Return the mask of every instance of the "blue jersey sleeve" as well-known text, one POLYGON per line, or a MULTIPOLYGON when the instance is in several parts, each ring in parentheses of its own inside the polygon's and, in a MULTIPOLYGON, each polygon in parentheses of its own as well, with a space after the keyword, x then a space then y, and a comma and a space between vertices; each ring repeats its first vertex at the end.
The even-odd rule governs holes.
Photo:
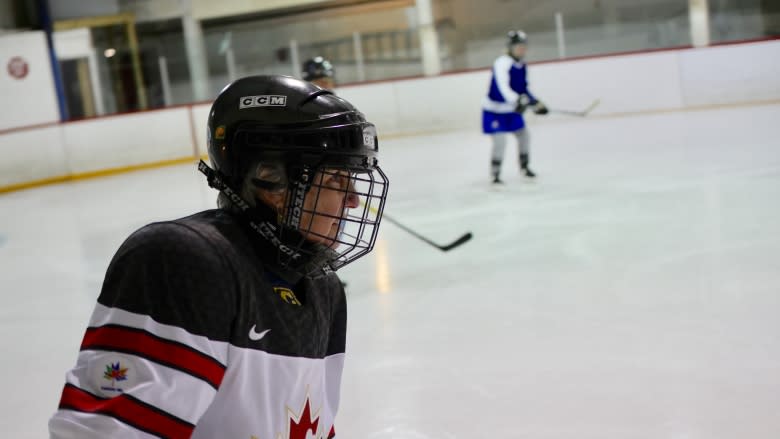
POLYGON ((532 105, 536 103, 537 99, 533 95, 528 88, 527 77, 527 70, 525 64, 517 65, 519 64, 514 64, 510 70, 510 86, 516 93, 520 95, 524 94, 527 95, 532 105))

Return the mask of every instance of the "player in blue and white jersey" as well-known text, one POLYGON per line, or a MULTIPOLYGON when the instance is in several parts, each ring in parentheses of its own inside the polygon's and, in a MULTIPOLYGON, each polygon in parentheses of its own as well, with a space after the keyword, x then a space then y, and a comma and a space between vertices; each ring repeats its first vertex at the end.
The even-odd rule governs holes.
POLYGON ((494 183, 501 183, 500 172, 506 145, 507 133, 512 133, 517 138, 519 153, 520 168, 524 175, 530 178, 535 177, 535 173, 529 168, 530 154, 530 140, 522 113, 530 106, 535 114, 546 115, 550 110, 529 91, 527 81, 527 67, 523 60, 527 49, 527 36, 523 31, 514 30, 507 33, 507 53, 498 57, 494 62, 489 91, 483 102, 483 132, 491 136, 492 141, 491 172, 494 183))

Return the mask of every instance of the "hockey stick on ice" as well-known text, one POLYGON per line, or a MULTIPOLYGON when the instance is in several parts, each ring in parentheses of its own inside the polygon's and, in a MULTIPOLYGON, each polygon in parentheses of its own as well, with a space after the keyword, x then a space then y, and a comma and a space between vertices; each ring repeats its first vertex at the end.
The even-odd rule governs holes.
MULTIPOLYGON (((388 221, 406 232, 428 244, 439 249, 440 250, 445 252, 453 249, 461 245, 470 240, 473 236, 471 232, 467 232, 451 243, 444 245, 440 245, 399 222, 386 214, 382 214, 382 218, 388 221)), ((377 209, 373 207, 368 207, 372 212, 376 213, 377 209)))
POLYGON ((600 99, 596 99, 594 102, 585 109, 581 111, 566 110, 558 109, 550 109, 549 111, 553 113, 563 114, 572 116, 583 117, 587 116, 590 112, 598 106, 600 102, 600 99))
POLYGON ((440 245, 425 237, 394 219, 383 213, 383 218, 415 237, 440 250, 445 252, 453 249, 461 245, 470 240, 473 236, 471 232, 467 232, 451 243, 444 245, 440 245))

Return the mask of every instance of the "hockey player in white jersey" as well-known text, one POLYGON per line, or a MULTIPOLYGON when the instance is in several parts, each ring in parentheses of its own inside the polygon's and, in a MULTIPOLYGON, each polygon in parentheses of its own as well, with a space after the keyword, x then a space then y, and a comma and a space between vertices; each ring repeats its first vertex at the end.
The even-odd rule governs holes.
POLYGON ((492 75, 488 92, 483 102, 483 132, 491 136, 492 142, 491 167, 492 183, 501 183, 500 174, 508 134, 512 133, 517 140, 521 172, 527 177, 532 178, 536 176, 530 168, 530 137, 522 114, 529 106, 536 114, 546 115, 549 111, 544 104, 533 95, 528 88, 527 79, 527 67, 523 60, 527 49, 527 36, 523 31, 514 30, 507 33, 507 53, 498 57, 493 64, 492 75))
POLYGON ((160 438, 173 439, 257 438, 270 439, 335 438, 334 420, 338 411, 346 334, 346 297, 335 271, 372 250, 387 194, 388 181, 378 164, 378 145, 375 127, 350 103, 310 83, 287 76, 253 76, 229 84, 213 103, 208 120, 208 149, 211 165, 199 164, 210 185, 219 191, 218 209, 206 210, 187 217, 148 225, 133 233, 122 245, 109 265, 99 298, 79 350, 76 366, 68 372, 59 405, 49 424, 50 439, 160 438))

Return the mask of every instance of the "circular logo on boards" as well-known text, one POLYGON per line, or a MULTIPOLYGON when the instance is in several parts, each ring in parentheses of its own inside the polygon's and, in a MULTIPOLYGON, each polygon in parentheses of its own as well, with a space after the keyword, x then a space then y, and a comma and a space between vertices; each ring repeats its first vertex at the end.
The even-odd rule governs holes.
POLYGON ((22 58, 17 56, 10 59, 7 65, 7 70, 10 75, 16 79, 23 79, 28 75, 29 71, 29 64, 22 58))

